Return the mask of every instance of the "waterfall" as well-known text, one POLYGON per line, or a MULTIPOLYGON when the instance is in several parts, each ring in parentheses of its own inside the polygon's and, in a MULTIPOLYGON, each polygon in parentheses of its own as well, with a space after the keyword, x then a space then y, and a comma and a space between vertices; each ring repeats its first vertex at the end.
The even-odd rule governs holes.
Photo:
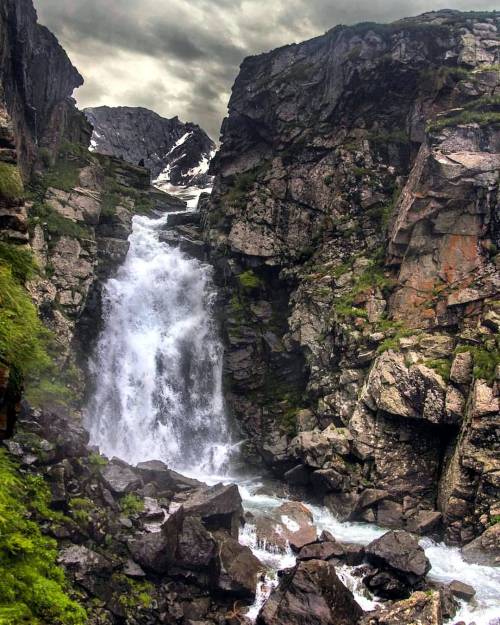
POLYGON ((222 394, 222 346, 219 340, 213 313, 215 294, 211 279, 211 267, 195 259, 189 258, 178 249, 160 241, 159 232, 166 224, 166 215, 158 219, 134 216, 129 250, 125 261, 115 278, 108 280, 103 289, 103 329, 89 367, 95 379, 95 391, 86 409, 85 420, 93 444, 108 456, 117 456, 133 464, 148 459, 161 459, 171 467, 191 473, 221 472, 228 458, 230 444, 222 394))

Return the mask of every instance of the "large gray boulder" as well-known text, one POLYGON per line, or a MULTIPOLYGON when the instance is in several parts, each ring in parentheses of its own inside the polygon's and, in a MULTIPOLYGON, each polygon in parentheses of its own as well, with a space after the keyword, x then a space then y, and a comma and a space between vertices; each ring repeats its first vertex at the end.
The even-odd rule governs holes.
POLYGON ((140 476, 137 471, 127 464, 115 458, 100 470, 103 482, 110 491, 116 494, 121 495, 132 492, 142 486, 142 481, 140 476))

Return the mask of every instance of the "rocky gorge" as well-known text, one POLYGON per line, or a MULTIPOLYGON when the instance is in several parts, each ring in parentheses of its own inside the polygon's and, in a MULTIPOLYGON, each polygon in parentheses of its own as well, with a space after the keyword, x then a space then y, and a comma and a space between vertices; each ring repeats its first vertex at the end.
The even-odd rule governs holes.
MULTIPOLYGON (((30 0, 9 0, 0 7, 1 104, 0 113, 0 412, 3 443, 0 455, 0 622, 72 625, 236 624, 367 625, 457 622, 494 623, 499 561, 498 366, 498 200, 500 104, 499 15, 441 11, 385 25, 367 23, 335 28, 318 38, 245 60, 234 86, 218 152, 209 169, 215 186, 192 213, 182 200, 151 185, 151 172, 123 153, 88 151, 93 130, 70 96, 82 79, 53 35, 38 23, 30 0), (133 333, 139 331, 138 359, 152 351, 150 370, 139 360, 124 365, 129 395, 98 394, 128 352, 115 341, 133 333), (150 310, 137 312, 137 300, 117 287, 130 280, 132 253, 147 262, 144 281, 130 283, 150 310), (91 442, 114 431, 130 445, 108 459, 91 442), (125 417, 142 418, 129 405, 153 397, 154 411, 127 431, 125 417), (196 456, 206 460, 210 435, 224 459, 195 472, 196 456), (102 339, 119 322, 112 315, 121 301, 125 312, 113 341, 102 339), (174 470, 184 456, 193 465, 190 478, 174 470), (151 346, 151 330, 169 341, 151 346), (95 358, 103 346, 115 360, 95 358), (174 436, 177 447, 155 445, 174 436), (193 337, 201 331, 207 355, 193 337), (190 323, 181 331, 160 325, 190 323), (108 429, 102 427, 105 413, 113 416, 108 429), (90 360, 107 366, 93 371, 90 360), (168 379, 173 370, 186 380, 168 379), (158 381, 152 391, 143 381, 158 381)), ((174 144, 186 129, 176 129, 174 144)))

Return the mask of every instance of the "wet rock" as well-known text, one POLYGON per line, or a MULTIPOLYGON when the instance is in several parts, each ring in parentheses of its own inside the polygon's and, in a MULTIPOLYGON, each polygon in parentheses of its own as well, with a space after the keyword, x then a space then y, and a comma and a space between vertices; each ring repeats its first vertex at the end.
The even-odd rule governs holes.
POLYGON ((138 463, 136 468, 144 483, 145 484, 153 483, 161 490, 170 490, 174 492, 181 490, 200 487, 202 483, 196 480, 182 475, 168 468, 166 464, 158 460, 152 460, 138 463))
POLYGON ((178 541, 182 528, 184 517, 184 513, 181 507, 170 515, 161 527, 160 531, 138 535, 128 540, 128 548, 134 560, 147 570, 162 574, 166 573, 170 565, 174 562, 177 550, 178 541))
POLYGON ((186 517, 183 522, 181 531, 179 536, 176 554, 176 564, 187 569, 197 569, 209 567, 216 555, 217 547, 215 540, 212 536, 205 528, 201 520, 195 517, 186 517))
POLYGON ((336 542, 325 541, 325 542, 309 544, 301 548, 296 559, 302 561, 312 560, 316 559, 321 560, 329 560, 333 558, 344 558, 345 552, 341 544, 336 542))
POLYGON ((142 480, 135 470, 127 464, 117 459, 114 459, 101 469, 101 475, 104 483, 110 491, 116 494, 125 494, 134 491, 142 486, 142 480))
POLYGON ((62 565, 74 576, 76 580, 81 580, 85 577, 92 575, 101 574, 101 575, 108 574, 113 570, 114 566, 109 559, 83 545, 72 545, 61 550, 58 557, 58 563, 62 565))
POLYGON ((234 537, 238 537, 239 526, 243 516, 243 512, 240 493, 236 485, 228 485, 218 484, 212 487, 197 490, 184 501, 183 505, 186 516, 196 515, 201 517, 208 529, 215 530, 221 528, 227 529, 234 537))
POLYGON ((334 469, 320 469, 313 472, 310 478, 310 480, 316 492, 321 495, 333 492, 338 492, 342 491, 344 486, 346 483, 346 476, 341 474, 334 469))
POLYGON ((422 592, 415 592, 408 599, 396 602, 365 614, 359 621, 359 625, 442 625, 442 619, 439 592, 433 592, 429 594, 422 592))
POLYGON ((464 558, 467 562, 476 563, 488 566, 500 566, 500 522, 488 528, 478 537, 463 547, 462 552, 464 558))
POLYGON ((254 600, 258 578, 262 573, 264 569, 263 565, 247 546, 240 545, 239 542, 227 534, 222 532, 217 532, 215 535, 218 547, 218 573, 216 585, 217 589, 235 596, 250 600, 254 600))
POLYGON ((304 465, 300 464, 287 471, 284 475, 284 479, 290 484, 296 486, 306 486, 310 484, 312 471, 304 465))
POLYGON ((437 511, 426 510, 424 511, 419 511, 408 520, 407 525, 407 529, 411 532, 423 535, 426 535, 437 531, 441 525, 442 517, 442 513, 437 511))
POLYGON ((390 531, 370 543, 365 549, 366 560, 376 568, 376 572, 369 576, 366 583, 372 590, 376 588, 379 594, 391 598, 405 596, 410 588, 417 586, 423 579, 431 567, 423 549, 419 545, 417 540, 411 535, 404 531, 390 531))
POLYGON ((453 580, 448 586, 448 587, 452 594, 460 599, 465 599, 463 600, 470 601, 474 597, 476 593, 475 589, 471 586, 457 580, 453 580))
POLYGON ((352 594, 342 583, 337 576, 333 565, 328 562, 317 560, 311 560, 307 562, 301 562, 282 576, 278 588, 273 591, 261 610, 256 621, 257 625, 355 625, 362 612, 354 599, 352 594))
POLYGON ((273 514, 274 518, 278 519, 284 528, 283 533, 293 550, 298 551, 304 546, 317 540, 317 531, 313 523, 313 516, 309 509, 301 503, 297 502, 287 502, 276 508, 273 514))

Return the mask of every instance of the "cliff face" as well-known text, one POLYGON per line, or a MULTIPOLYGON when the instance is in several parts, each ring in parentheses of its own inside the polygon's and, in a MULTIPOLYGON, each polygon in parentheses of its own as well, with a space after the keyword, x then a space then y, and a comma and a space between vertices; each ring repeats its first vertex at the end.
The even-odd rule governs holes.
POLYGON ((385 25, 366 24, 335 28, 321 37, 244 60, 233 90, 222 132, 222 145, 212 167, 216 185, 204 219, 205 234, 221 283, 225 288, 226 384, 229 403, 248 440, 248 458, 259 457, 296 487, 312 488, 340 516, 426 532, 444 530, 447 541, 463 544, 482 532, 497 514, 498 476, 494 430, 498 412, 498 308, 498 186, 500 126, 499 17, 444 11, 385 25))
POLYGON ((208 180, 207 172, 210 159, 216 145, 198 125, 191 123, 183 123, 176 117, 167 120, 150 110, 138 107, 101 107, 84 109, 86 116, 94 128, 92 139, 92 149, 100 153, 120 157, 135 165, 141 162, 151 171, 153 179, 159 178, 158 182, 163 184, 207 186, 208 180))
POLYGON ((36 13, 30 0, 7 0, 0 6, 0 79, 7 108, 12 118, 16 138, 19 161, 23 172, 28 173, 37 155, 39 148, 45 147, 52 152, 56 151, 63 139, 84 142, 89 140, 89 128, 81 114, 77 111, 71 98, 74 89, 82 84, 83 80, 52 33, 37 23, 36 13))

